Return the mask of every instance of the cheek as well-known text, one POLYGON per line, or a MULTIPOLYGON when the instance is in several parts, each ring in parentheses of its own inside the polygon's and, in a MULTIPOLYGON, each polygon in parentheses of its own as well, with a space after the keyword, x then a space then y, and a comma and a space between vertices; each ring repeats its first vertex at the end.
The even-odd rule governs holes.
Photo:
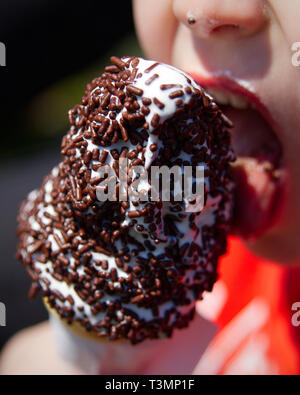
POLYGON ((300 29, 299 20, 298 15, 300 15, 300 4, 299 0, 289 0, 288 2, 280 0, 270 0, 270 4, 272 8, 275 17, 283 30, 286 37, 291 42, 299 41, 300 29))
POLYGON ((177 27, 177 21, 173 13, 172 4, 172 0, 161 0, 153 2, 153 0, 134 0, 133 4, 134 8, 134 16, 137 34, 141 45, 147 57, 168 63, 171 63, 171 55, 173 43, 177 27))

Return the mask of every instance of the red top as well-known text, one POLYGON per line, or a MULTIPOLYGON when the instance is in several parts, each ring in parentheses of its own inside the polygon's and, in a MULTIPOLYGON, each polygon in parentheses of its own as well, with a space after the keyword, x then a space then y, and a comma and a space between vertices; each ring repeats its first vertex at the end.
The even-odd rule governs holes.
POLYGON ((238 239, 230 238, 228 254, 222 259, 220 269, 220 277, 211 296, 204 301, 199 303, 199 311, 218 324, 219 330, 216 336, 205 352, 197 366, 195 373, 228 374, 300 374, 300 326, 296 326, 300 320, 300 316, 296 309, 300 310, 300 267, 283 267, 259 258, 249 252, 238 239), (292 310, 292 306, 299 301, 299 306, 294 306, 295 311, 292 310))

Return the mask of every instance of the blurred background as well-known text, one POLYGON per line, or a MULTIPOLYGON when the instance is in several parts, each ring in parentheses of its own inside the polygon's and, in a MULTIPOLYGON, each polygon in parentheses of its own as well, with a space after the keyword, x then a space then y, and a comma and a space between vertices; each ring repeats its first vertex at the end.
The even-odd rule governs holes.
POLYGON ((72 1, 46 0, 0 0, 0 41, 6 45, 6 67, 0 67, 1 134, 0 153, 0 205, 1 209, 0 232, 1 257, 0 264, 0 301, 6 305, 6 327, 0 327, 0 350, 11 335, 23 328, 46 319, 47 315, 40 300, 30 301, 27 296, 30 283, 21 264, 14 259, 17 241, 15 234, 17 213, 20 203, 32 189, 40 186, 43 178, 60 159, 60 142, 68 127, 67 111, 80 101, 86 83, 101 73, 110 56, 142 55, 134 34, 131 1, 104 2, 99 0, 72 1))

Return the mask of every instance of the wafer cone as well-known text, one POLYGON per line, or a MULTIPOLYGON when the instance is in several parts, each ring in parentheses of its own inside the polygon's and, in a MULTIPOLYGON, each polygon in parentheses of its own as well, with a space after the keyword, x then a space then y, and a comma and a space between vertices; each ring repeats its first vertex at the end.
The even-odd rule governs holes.
MULTIPOLYGON (((70 325, 65 319, 64 319, 59 316, 55 309, 51 308, 47 298, 43 298, 43 301, 46 308, 49 314, 49 315, 54 317, 62 323, 67 329, 71 331, 75 334, 85 339, 90 340, 107 343, 111 343, 111 339, 110 341, 108 337, 103 336, 99 336, 94 332, 90 331, 90 332, 85 329, 79 322, 74 320, 70 325)), ((126 339, 116 339, 118 340, 114 340, 114 342, 120 342, 126 343, 130 342, 126 339)))
POLYGON ((128 339, 120 339, 113 342, 106 337, 99 337, 93 332, 89 332, 76 321, 70 324, 60 317, 54 309, 50 307, 46 298, 44 298, 44 303, 49 313, 50 321, 54 334, 57 351, 61 358, 71 366, 84 373, 89 374, 141 374, 156 355, 161 344, 162 340, 148 340, 136 345, 132 345, 128 339))

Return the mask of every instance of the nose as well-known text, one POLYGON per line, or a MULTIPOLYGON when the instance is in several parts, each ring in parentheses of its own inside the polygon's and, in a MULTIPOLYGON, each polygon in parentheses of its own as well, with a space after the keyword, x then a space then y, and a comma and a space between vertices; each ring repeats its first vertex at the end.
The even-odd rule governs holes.
POLYGON ((173 11, 179 22, 183 23, 191 29, 195 35, 202 37, 207 37, 217 33, 228 32, 241 35, 251 35, 256 33, 264 27, 268 19, 264 0, 173 0, 173 11))

